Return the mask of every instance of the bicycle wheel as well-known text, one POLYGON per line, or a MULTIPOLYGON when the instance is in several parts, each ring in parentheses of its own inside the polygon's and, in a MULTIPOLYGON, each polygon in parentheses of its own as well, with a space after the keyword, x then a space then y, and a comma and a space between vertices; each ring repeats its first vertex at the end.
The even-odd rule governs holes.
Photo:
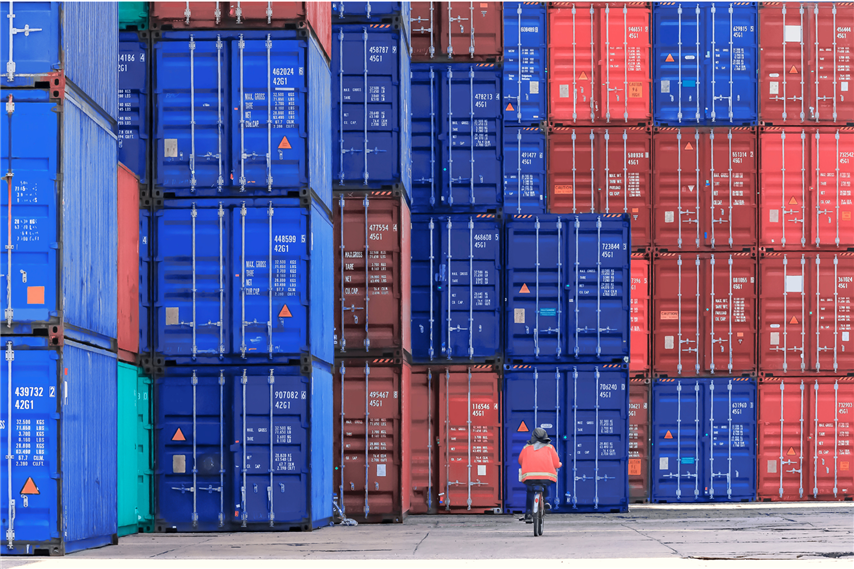
POLYGON ((545 507, 544 506, 542 492, 537 495, 538 504, 539 506, 533 520, 534 532, 534 536, 541 536, 543 532, 543 519, 545 507))

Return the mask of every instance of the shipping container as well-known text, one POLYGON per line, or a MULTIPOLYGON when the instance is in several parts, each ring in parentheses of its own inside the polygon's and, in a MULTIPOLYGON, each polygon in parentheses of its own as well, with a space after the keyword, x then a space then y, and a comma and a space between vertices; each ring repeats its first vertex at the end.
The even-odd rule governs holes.
POLYGON ((626 512, 628 507, 629 399, 628 376, 625 364, 552 366, 548 365, 506 365, 504 375, 504 513, 524 512, 526 489, 520 478, 519 455, 536 427, 545 429, 562 463, 557 482, 549 488, 547 500, 552 505, 552 512, 564 513, 581 512, 626 512))
POLYGON ((149 2, 143 2, 123 1, 118 3, 118 9, 119 31, 125 31, 129 30, 136 31, 148 30, 149 16, 149 2))
POLYGON ((648 3, 633 2, 625 3, 556 2, 549 5, 549 45, 549 121, 559 125, 649 125, 652 119, 651 96, 652 73, 650 60, 652 39, 650 28, 651 10, 648 3))
MULTIPOLYGON (((0 294, 0 310, 4 316, 3 333, 30 334, 36 329, 45 329, 52 338, 61 338, 63 326, 68 337, 114 349, 117 333, 117 297, 116 246, 106 246, 117 242, 117 155, 115 132, 85 100, 67 89, 63 100, 54 100, 43 90, 4 91, 6 115, 0 122, 0 170, 5 174, 8 191, 0 192, 0 225, 3 229, 2 275, 7 275, 4 294, 0 294)), ((115 59, 108 69, 115 69, 115 59)))
POLYGON ((787 128, 765 127, 759 135, 760 177, 759 202, 759 245, 766 250, 782 250, 827 249, 838 251, 854 248, 854 224, 852 218, 854 207, 851 196, 854 170, 850 157, 854 151, 854 128, 787 128))
POLYGON ((502 157, 504 170, 504 213, 522 214, 526 213, 541 214, 546 212, 547 160, 546 135, 542 128, 535 126, 504 126, 504 152, 502 157))
POLYGON ((754 375, 757 367, 756 337, 758 320, 757 297, 757 263, 755 253, 694 253, 688 254, 659 252, 655 256, 652 263, 653 311, 653 372, 658 376, 754 375))
POLYGON ((50 88, 53 98, 62 98, 66 88, 85 94, 92 103, 94 112, 114 120, 118 117, 117 76, 104 70, 114 69, 118 58, 118 11, 116 2, 3 2, 0 6, 0 17, 7 25, 0 26, 0 45, 8 46, 8 52, 5 56, 5 73, 0 76, 0 88, 27 87, 50 88))
POLYGON ((502 137, 503 133, 501 99, 502 74, 499 67, 489 64, 431 64, 413 66, 412 73, 412 208, 413 212, 463 211, 496 212, 503 202, 502 137))
POLYGON ((748 377, 725 377, 721 378, 660 378, 652 381, 652 450, 651 501, 657 503, 733 502, 752 502, 756 495, 756 380, 748 377))
POLYGON ((652 160, 650 131, 644 128, 556 128, 549 130, 549 186, 548 205, 550 213, 624 213, 630 215, 632 223, 632 247, 637 249, 649 247, 651 240, 652 160))
POLYGON ((413 62, 431 62, 440 54, 439 41, 440 28, 439 23, 440 11, 437 2, 414 1, 409 3, 411 7, 410 20, 410 51, 413 62))
POLYGON ((849 90, 852 86, 851 53, 854 48, 854 37, 851 33, 851 23, 854 19, 854 7, 849 3, 823 2, 795 3, 776 2, 761 4, 759 11, 760 38, 759 79, 759 116, 764 125, 851 124, 854 120, 854 101, 849 90))
POLYGON ((332 518, 332 373, 330 365, 315 360, 309 368, 271 364, 260 366, 232 366, 168 367, 156 381, 156 508, 155 532, 202 532, 310 530, 330 525, 332 518))
POLYGON ((630 354, 630 224, 628 216, 617 214, 579 214, 566 216, 546 215, 511 215, 506 222, 506 247, 505 350, 506 361, 513 363, 546 362, 628 362, 630 354))
POLYGON ((408 437, 403 441, 408 457, 410 472, 410 486, 403 491, 409 491, 410 514, 433 514, 437 513, 438 495, 438 475, 440 463, 438 413, 438 387, 445 382, 443 374, 450 373, 450 367, 436 367, 416 366, 410 371, 409 394, 406 399, 404 410, 407 419, 403 427, 406 431, 408 437))
POLYGON ((629 498, 632 503, 643 503, 649 500, 650 482, 650 380, 646 378, 634 378, 630 380, 629 399, 629 429, 628 472, 629 498))
POLYGON ((117 341, 120 360, 136 364, 136 356, 139 352, 140 318, 140 299, 139 282, 140 278, 139 187, 139 181, 132 171, 119 162, 118 170, 117 227, 117 341))
POLYGON ((651 335, 651 311, 650 260, 646 253, 632 253, 630 263, 631 277, 630 300, 630 352, 629 369, 632 377, 648 377, 651 367, 650 339, 651 335))
POLYGON ((410 38, 411 2, 392 2, 388 1, 370 2, 355 2, 349 1, 332 2, 332 23, 352 23, 375 24, 379 23, 390 24, 402 31, 407 44, 406 53, 410 53, 409 44, 410 38))
POLYGON ((154 515, 153 490, 153 467, 151 379, 140 369, 134 366, 119 362, 117 381, 117 438, 118 442, 117 461, 118 472, 117 485, 117 503, 118 537, 122 536, 153 531, 154 515))
POLYGON ((119 161, 129 168, 139 179, 140 183, 147 186, 149 179, 149 126, 150 119, 149 98, 150 72, 149 41, 147 33, 123 32, 119 36, 118 86, 119 90, 118 143, 118 151, 119 161))
POLYGON ((410 364, 400 358, 363 359, 342 359, 337 362, 333 382, 333 415, 335 419, 333 484, 342 498, 340 503, 346 516, 359 522, 402 522, 410 508, 411 467, 408 443, 410 364))
POLYGON ((387 189, 405 192, 407 196, 411 194, 412 173, 411 166, 411 84, 410 61, 404 33, 383 24, 356 25, 335 25, 333 32, 332 83, 332 130, 337 134, 332 163, 333 181, 337 189, 387 189))
POLYGON ((151 338, 153 310, 153 292, 154 288, 151 282, 152 271, 151 266, 151 251, 154 250, 150 247, 151 225, 151 212, 141 207, 139 211, 138 225, 139 229, 138 241, 139 245, 139 281, 138 285, 139 297, 138 307, 139 313, 139 344, 138 353, 144 356, 150 356, 152 342, 151 338))
POLYGON ((854 293, 850 288, 854 278, 854 253, 798 253, 766 252, 759 259, 760 294, 758 299, 759 363, 759 370, 764 375, 801 375, 815 373, 835 374, 846 373, 854 369, 854 347, 851 318, 854 293))
POLYGON ((503 56, 503 2, 449 1, 411 2, 412 61, 425 62, 482 62, 501 63, 503 56))
POLYGON ((656 124, 674 126, 714 125, 748 126, 757 124, 757 96, 758 42, 758 16, 757 2, 664 2, 653 4, 654 117, 656 124))
POLYGON ((7 337, 3 338, 6 365, 0 366, 0 392, 5 396, 0 411, 2 469, 4 481, 0 488, 0 517, 2 521, 1 555, 57 555, 117 543, 117 364, 115 354, 63 338, 56 344, 46 337, 7 337))
POLYGON ((503 229, 501 220, 490 214, 453 214, 449 215, 413 215, 411 244, 412 258, 412 355, 415 362, 500 362, 503 353, 501 332, 502 272, 502 251, 503 229))
POLYGON ((653 166, 656 178, 652 193, 653 243, 664 250, 704 251, 713 250, 738 250, 755 247, 757 240, 756 208, 758 186, 756 140, 756 130, 747 128, 658 128, 652 136, 653 166))
POLYGON ((547 11, 545 2, 504 2, 504 62, 503 101, 505 125, 537 126, 548 118, 547 109, 547 83, 546 70, 548 62, 547 45, 547 11))
POLYGON ((850 415, 854 402, 854 377, 817 376, 813 377, 767 377, 760 380, 759 389, 758 449, 758 469, 757 494, 760 501, 840 500, 850 501, 854 495, 854 475, 851 467, 852 443, 850 415))
POLYGON ((314 193, 327 208, 331 210, 331 173, 328 159, 331 154, 330 71, 316 41, 291 31, 223 32, 165 32, 156 37, 153 48, 155 167, 154 184, 166 198, 206 196, 227 197, 314 193))
POLYGON ((282 363, 314 357, 330 364, 333 360, 333 246, 332 225, 318 202, 303 208, 295 198, 248 200, 167 200, 164 208, 154 213, 155 243, 152 280, 155 284, 155 311, 154 350, 166 364, 282 363))

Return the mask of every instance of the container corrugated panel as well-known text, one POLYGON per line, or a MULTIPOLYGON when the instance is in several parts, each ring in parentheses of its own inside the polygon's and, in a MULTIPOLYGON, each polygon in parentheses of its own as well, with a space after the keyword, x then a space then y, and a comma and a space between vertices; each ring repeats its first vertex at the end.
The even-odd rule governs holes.
POLYGON ((329 365, 315 361, 308 371, 296 366, 167 367, 163 376, 156 380, 156 478, 157 508, 155 532, 184 531, 188 532, 309 530, 329 525, 332 515, 332 373, 329 365))
POLYGON ((831 3, 819 2, 792 4, 777 2, 761 4, 759 11, 760 40, 759 97, 760 119, 767 125, 832 124, 851 124, 854 120, 854 99, 851 95, 851 53, 854 48, 854 37, 851 33, 851 23, 854 18, 854 7, 847 3, 831 3))
POLYGON ((140 2, 124 1, 118 3, 118 9, 119 29, 123 31, 126 30, 144 30, 148 29, 149 9, 149 2, 140 2))
POLYGON ((562 463, 557 482, 549 488, 547 500, 552 506, 552 511, 562 513, 585 512, 623 512, 627 510, 629 498, 628 469, 629 435, 629 384, 626 366, 618 364, 595 365, 586 364, 573 366, 535 365, 506 365, 504 375, 504 511, 508 513, 525 512, 526 487, 519 479, 520 468, 518 457, 536 427, 545 429, 562 463))
POLYGON ((536 126, 547 119, 547 85, 546 68, 548 63, 547 46, 547 29, 546 4, 542 2, 505 2, 504 7, 504 61, 503 104, 505 125, 520 124, 518 125, 536 126))
POLYGON ((579 3, 559 2, 549 5, 549 105, 549 121, 564 125, 630 125, 649 124, 652 120, 651 97, 652 72, 650 66, 652 33, 650 29, 651 9, 647 3, 579 3))
POLYGON ((484 64, 447 64, 415 65, 412 70, 412 145, 413 171, 412 212, 461 211, 495 212, 501 206, 503 199, 502 138, 503 133, 501 99, 502 73, 496 65, 484 64))
POLYGON ((153 450, 151 444, 151 405, 150 390, 151 380, 137 367, 119 362, 118 367, 117 398, 118 402, 117 425, 118 450, 117 454, 118 472, 117 498, 118 536, 153 531, 153 507, 152 496, 153 450))
POLYGON ((152 320, 152 305, 153 299, 152 294, 154 289, 151 282, 152 271, 151 266, 151 255, 152 249, 150 245, 151 231, 151 212, 147 209, 140 209, 138 222, 139 228, 139 282, 138 286, 139 296, 139 354, 149 354, 152 344, 151 332, 152 320))
POLYGON ((651 501, 659 503, 744 502, 754 501, 756 494, 756 404, 757 392, 755 379, 746 377, 724 377, 720 378, 664 378, 654 380, 652 386, 652 450, 651 501))
POLYGON ((501 311, 502 289, 502 222, 491 214, 454 214, 450 215, 412 215, 412 355, 415 362, 445 361, 449 363, 496 361, 502 357, 501 311))
POLYGON ((3 478, 14 491, 10 497, 5 482, 0 489, 3 540, 0 549, 3 555, 58 555, 114 543, 117 532, 117 409, 117 367, 115 354, 66 340, 61 347, 52 347, 47 337, 6 337, 4 349, 9 364, 0 367, 0 391, 15 395, 0 409, 0 422, 6 426, 0 444, 3 478), (10 425, 16 426, 11 434, 5 430, 10 425), (10 440, 15 450, 7 448, 10 440))
POLYGON ((644 128, 573 128, 555 127, 549 131, 549 178, 548 205, 550 213, 622 213, 630 214, 632 223, 632 248, 645 248, 651 244, 652 157, 652 143, 649 130, 644 128))
POLYGON ((330 78, 329 68, 314 38, 302 38, 298 32, 223 32, 164 32, 153 48, 154 66, 155 176, 154 183, 167 197, 222 196, 253 196, 312 191, 331 210, 331 183, 329 157, 331 153, 330 78))
POLYGON ((775 375, 800 375, 818 373, 838 374, 854 369, 854 344, 852 334, 851 314, 854 294, 851 287, 854 282, 854 252, 798 253, 766 252, 760 257, 759 264, 759 369, 762 374, 775 375))
POLYGON ((757 498, 762 501, 851 500, 854 493, 854 472, 851 467, 852 452, 851 411, 854 406, 854 377, 823 376, 819 377, 763 378, 759 383, 758 456, 757 498))
POLYGON ((434 368, 419 366, 414 366, 410 373, 409 394, 404 399, 404 425, 406 436, 403 442, 410 462, 410 487, 403 490, 409 492, 410 514, 436 514, 438 499, 438 489, 439 455, 437 442, 438 426, 438 398, 437 387, 440 381, 444 381, 442 374, 449 372, 450 368, 434 368))
POLYGON ((520 214, 527 213, 546 213, 547 159, 546 136, 541 127, 506 126, 504 130, 504 152, 503 156, 504 178, 504 212, 520 214))
POLYGON ((852 218, 854 207, 851 197, 851 179, 854 174, 854 129, 826 127, 788 128, 767 127, 759 134, 760 177, 759 200, 759 245, 766 250, 825 250, 836 251, 854 248, 854 225, 852 218))
POLYGON ((651 364, 650 344, 652 319, 651 312, 650 259, 647 254, 633 253, 631 257, 630 323, 631 327, 629 367, 632 377, 647 376, 650 370, 651 364))
POLYGON ((411 354, 411 244, 411 224, 408 204, 399 196, 380 196, 386 192, 358 196, 339 195, 334 224, 335 253, 335 341, 337 357, 366 357, 372 354, 400 358, 403 351, 411 354))
POLYGON ((134 172, 142 184, 148 184, 149 166, 149 98, 150 70, 149 45, 147 36, 133 32, 122 32, 119 37, 119 115, 118 120, 119 160, 134 172))
POLYGON ((402 522, 410 508, 411 465, 404 427, 406 402, 409 396, 410 365, 399 358, 369 359, 344 359, 337 362, 333 381, 334 449, 334 485, 342 499, 339 503, 345 515, 360 522, 402 522))
POLYGON ((394 189, 411 194, 411 79, 408 49, 403 32, 384 24, 351 25, 336 25, 333 31, 332 84, 333 101, 332 114, 332 128, 337 135, 332 164, 333 182, 339 189, 394 189))
POLYGON ((655 4, 653 8, 654 43, 653 47, 654 75, 654 116, 656 124, 675 126, 708 125, 754 125, 757 121, 757 71, 759 64, 758 42, 759 34, 757 3, 748 2, 666 2, 655 4))
POLYGON ((629 399, 629 432, 628 471, 629 497, 632 503, 643 503, 649 499, 650 482, 649 478, 650 462, 650 380, 645 378, 635 378, 630 380, 629 399))
POLYGON ((139 181, 133 173, 120 163, 118 169, 118 189, 117 208, 118 212, 117 235, 117 324, 118 328, 117 341, 118 348, 122 355, 123 359, 134 358, 128 361, 135 361, 135 355, 139 352, 140 318, 140 293, 139 289, 140 261, 139 243, 140 239, 139 228, 139 181))
POLYGON ((530 363, 537 360, 555 362, 598 362, 628 361, 630 329, 630 242, 628 217, 620 214, 579 214, 566 216, 546 215, 512 215, 506 223, 506 299, 504 307, 506 336, 505 346, 507 362, 530 363))
POLYGON ((118 17, 117 2, 4 2, 0 8, 0 19, 9 23, 0 27, 0 45, 8 46, 9 53, 4 56, 6 72, 0 78, 1 87, 33 87, 36 83, 51 79, 52 86, 61 85, 67 79, 99 106, 101 111, 114 119, 118 116, 117 75, 103 70, 114 69, 118 56, 118 17))
MULTIPOLYGON (((13 113, 0 122, 1 155, 0 169, 13 171, 11 186, 12 204, 8 203, 9 195, 2 191, 2 225, 10 230, 13 249, 2 256, 2 273, 17 275, 10 279, 12 330, 16 333, 31 333, 34 327, 65 325, 67 334, 77 337, 84 331, 97 337, 88 339, 106 345, 117 335, 117 295, 116 248, 104 245, 117 242, 117 160, 115 135, 109 131, 94 109, 67 91, 60 109, 56 102, 47 102, 47 92, 37 90, 15 90, 13 113), (10 224, 9 213, 15 221, 10 224)), ((0 310, 9 317, 7 295, 0 295, 0 310)))
POLYGON ((154 281, 155 285, 155 351, 169 363, 245 363, 281 362, 313 356, 325 362, 333 361, 333 248, 332 225, 319 204, 313 203, 310 208, 300 207, 298 199, 275 199, 206 201, 170 200, 155 215, 154 281))
POLYGON ((656 182, 652 194, 652 207, 654 222, 653 244, 666 250, 700 251, 705 250, 736 250, 755 247, 757 238, 756 210, 758 199, 758 157, 755 128, 662 128, 655 131, 652 138, 656 182))
POLYGON ((695 376, 713 374, 755 374, 757 365, 756 341, 757 325, 757 266, 755 253, 657 253, 653 260, 653 330, 652 353, 654 374, 661 376, 695 376))

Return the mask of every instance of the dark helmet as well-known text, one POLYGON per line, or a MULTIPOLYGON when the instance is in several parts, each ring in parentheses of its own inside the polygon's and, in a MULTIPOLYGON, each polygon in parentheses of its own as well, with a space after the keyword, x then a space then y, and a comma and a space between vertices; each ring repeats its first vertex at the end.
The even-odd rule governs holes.
POLYGON ((550 444, 550 439, 547 434, 545 430, 541 428, 535 428, 530 439, 529 444, 534 444, 538 442, 546 444, 550 444))

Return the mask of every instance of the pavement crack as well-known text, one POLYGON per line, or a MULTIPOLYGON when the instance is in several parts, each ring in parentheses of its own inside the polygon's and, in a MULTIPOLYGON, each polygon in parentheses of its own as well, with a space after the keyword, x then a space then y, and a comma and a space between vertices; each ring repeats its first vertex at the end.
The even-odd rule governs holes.
POLYGON ((683 558, 683 556, 675 549, 669 545, 660 540, 645 534, 639 530, 626 524, 620 524, 620 525, 637 533, 643 537, 652 540, 669 549, 678 557, 683 558))
POLYGON ((420 546, 429 535, 430 531, 428 530, 426 534, 424 536, 418 543, 415 548, 413 552, 413 556, 415 554, 420 546))

